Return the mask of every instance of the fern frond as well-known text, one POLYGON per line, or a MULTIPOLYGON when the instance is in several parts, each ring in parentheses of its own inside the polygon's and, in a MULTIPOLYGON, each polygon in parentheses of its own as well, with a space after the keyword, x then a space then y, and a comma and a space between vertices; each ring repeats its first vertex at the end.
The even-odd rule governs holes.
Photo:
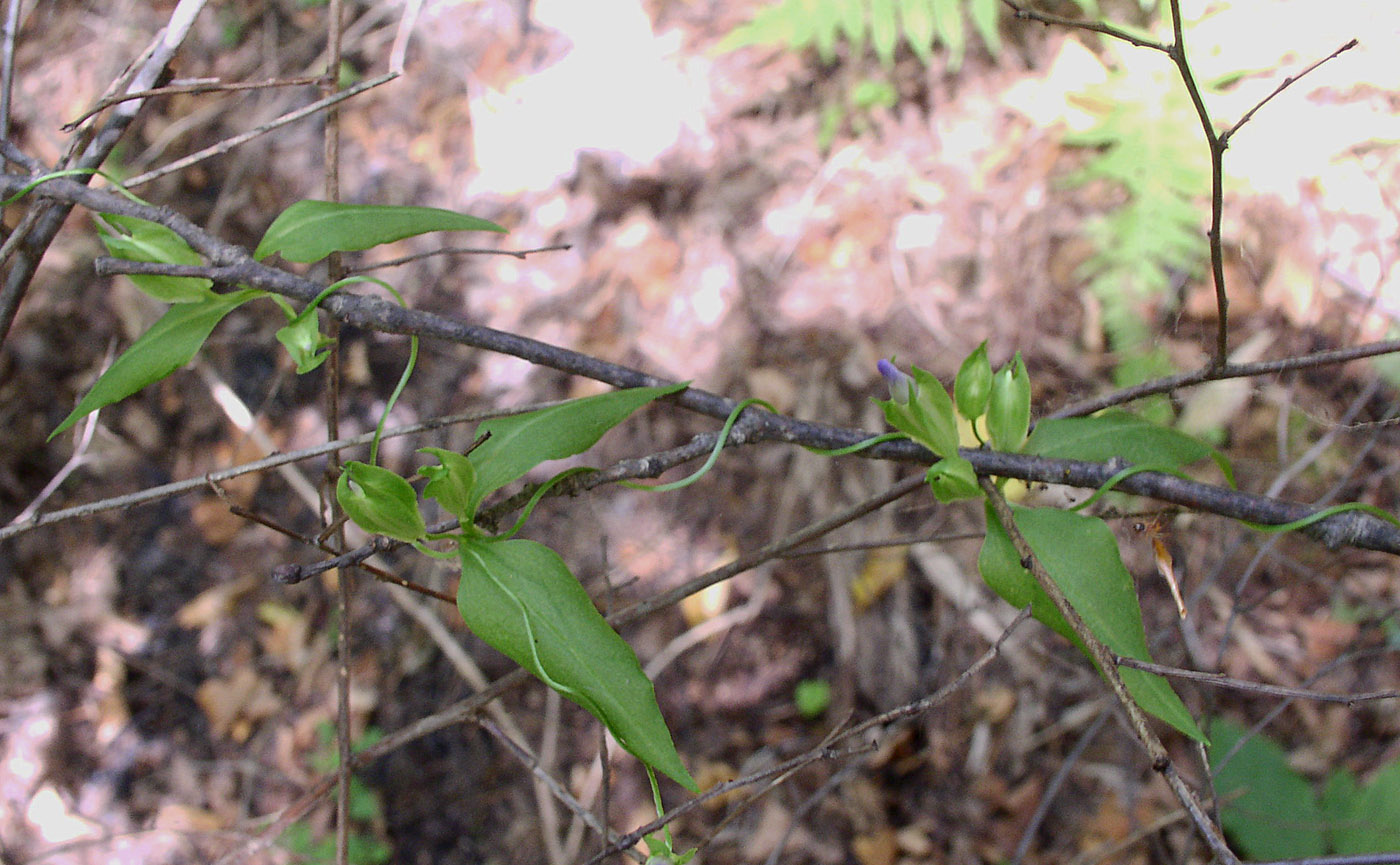
MULTIPOLYGON (((924 65, 931 63, 933 45, 940 45, 948 52, 948 69, 956 71, 965 57, 968 39, 967 21, 970 17, 972 26, 990 54, 996 56, 1002 47, 999 29, 1002 0, 782 0, 757 12, 751 20, 733 30, 718 45, 722 52, 754 45, 782 45, 795 50, 814 49, 823 62, 833 62, 839 42, 849 44, 852 56, 860 56, 868 42, 878 62, 890 69, 901 41, 905 42, 924 65)), ((1095 6, 1094 0, 1080 0, 1082 6, 1095 6)))
POLYGON ((1202 228, 1203 212, 1199 204, 1209 187, 1207 155, 1188 100, 1165 72, 1151 76, 1124 72, 1116 73, 1106 84, 1085 94, 1084 104, 1104 106, 1097 123, 1090 130, 1065 136, 1066 145, 1092 147, 1099 152, 1081 169, 1063 180, 1069 186, 1106 181, 1124 192, 1123 204, 1085 226, 1095 251, 1078 273, 1102 305, 1104 330, 1119 362, 1115 377, 1124 386, 1171 371, 1164 354, 1152 348, 1154 316, 1151 312, 1171 295, 1173 273, 1199 274, 1207 251, 1202 228))
POLYGON ((948 69, 955 72, 960 66, 964 56, 967 38, 963 17, 962 0, 933 0, 933 11, 936 35, 948 51, 948 69))

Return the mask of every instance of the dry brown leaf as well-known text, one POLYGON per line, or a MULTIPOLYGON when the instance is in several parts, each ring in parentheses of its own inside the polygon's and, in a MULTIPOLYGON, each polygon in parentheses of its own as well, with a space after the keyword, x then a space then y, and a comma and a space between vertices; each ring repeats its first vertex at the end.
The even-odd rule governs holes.
POLYGON ((196 701, 204 711, 215 734, 226 736, 236 742, 243 742, 251 735, 256 724, 282 709, 282 703, 268 682, 249 667, 239 668, 228 678, 211 678, 202 683, 196 691, 196 701))
POLYGON ((899 844, 896 832, 887 826, 878 829, 873 833, 858 835, 852 839, 851 850, 860 865, 894 865, 899 852, 899 844))
POLYGON ((309 625, 305 616, 299 611, 284 604, 273 602, 265 602, 258 607, 258 617, 265 627, 259 631, 259 640, 266 655, 291 671, 305 665, 308 658, 309 625))
POLYGON ((192 806, 178 803, 164 803, 159 808, 154 819, 154 828, 178 832, 215 832, 227 827, 220 816, 210 811, 192 806))
POLYGON ((176 613, 175 620, 180 627, 191 629, 204 628, 227 617, 238 600, 245 595, 262 585, 263 580, 256 576, 248 575, 236 580, 217 583, 183 605, 176 613))
POLYGON ((878 548, 870 551, 860 573, 849 588, 857 613, 866 611, 907 574, 908 546, 878 548))

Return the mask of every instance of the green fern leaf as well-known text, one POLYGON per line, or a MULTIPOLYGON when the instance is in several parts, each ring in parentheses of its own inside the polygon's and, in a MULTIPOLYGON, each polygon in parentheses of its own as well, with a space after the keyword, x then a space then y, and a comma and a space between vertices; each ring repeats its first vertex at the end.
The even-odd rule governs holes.
POLYGON ((896 0, 868 0, 868 12, 872 48, 880 62, 887 68, 892 67, 899 40, 899 24, 896 0))
POLYGON ((832 63, 836 57, 836 46, 841 34, 842 18, 846 6, 857 5, 853 0, 817 0, 811 14, 815 47, 819 57, 825 63, 832 63))
POLYGON ((994 57, 1000 54, 1001 47, 1001 39, 999 27, 1001 5, 1001 0, 970 0, 967 7, 974 26, 989 54, 994 57))
POLYGON ((1085 226, 1096 251, 1078 273, 1101 303, 1105 335, 1118 358, 1115 380, 1125 386, 1171 372, 1164 353, 1152 349, 1154 309, 1172 295, 1174 277, 1199 274, 1205 254, 1199 203, 1209 184, 1205 149, 1195 128, 1193 111, 1185 96, 1165 74, 1145 75, 1126 70, 1089 94, 1087 103, 1108 106, 1093 129, 1066 137, 1065 144, 1093 147, 1099 152, 1080 170, 1064 180, 1069 186, 1104 181, 1123 191, 1123 204, 1085 226))
POLYGON ((947 64, 949 71, 956 71, 960 66, 965 53, 967 37, 963 19, 962 0, 933 0, 932 9, 936 35, 948 52, 947 64))
POLYGON ((902 30, 906 41, 919 60, 926 65, 930 64, 935 32, 933 7, 937 0, 902 0, 900 10, 902 30))
POLYGON ((865 5, 861 0, 841 0, 839 14, 839 30, 851 47, 852 56, 858 56, 862 53, 867 36, 867 25, 865 5))

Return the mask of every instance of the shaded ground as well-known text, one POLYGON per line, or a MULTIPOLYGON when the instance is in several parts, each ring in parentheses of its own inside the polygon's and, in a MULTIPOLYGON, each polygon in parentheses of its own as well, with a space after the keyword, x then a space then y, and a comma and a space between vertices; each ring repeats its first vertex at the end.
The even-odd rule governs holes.
MULTIPOLYGON (((1057 183, 1087 157, 1060 144, 1067 96, 1104 73, 1096 43, 1004 21, 1005 53, 971 52, 957 74, 902 56, 892 73, 898 104, 852 117, 825 154, 816 146, 821 110, 879 67, 867 57, 834 64, 760 48, 719 56, 712 48, 755 4, 666 3, 589 9, 541 0, 525 33, 514 3, 426 4, 401 79, 346 110, 343 189, 350 200, 452 206, 508 224, 511 249, 569 242, 571 250, 529 257, 437 258, 383 272, 416 305, 553 342, 733 396, 758 396, 797 416, 876 430, 874 360, 891 354, 947 375, 984 338, 997 362, 1023 351, 1043 410, 1107 388, 1113 365, 1076 267, 1089 255, 1081 225, 1113 196, 1057 183)), ((236 848, 315 779, 320 726, 333 716, 334 585, 272 586, 271 567, 314 554, 237 517, 211 492, 46 528, 0 544, 4 639, 0 846, 7 861, 202 861, 236 848)), ((684 846, 717 832, 705 862, 997 862, 1024 845, 1035 860, 1059 862, 1130 840, 1117 862, 1195 859, 1178 822, 1144 830, 1175 809, 1117 721, 1088 665, 1038 628, 1024 626, 970 692, 883 738, 872 756, 814 764, 722 826, 731 799, 677 824, 684 846)), ((832 543, 973 532, 974 538, 782 560, 735 579, 711 603, 743 614, 655 674, 659 697, 687 762, 706 785, 773 764, 817 743, 849 710, 857 720, 925 694, 967 669, 1011 617, 975 577, 980 514, 916 499, 833 535, 832 543), (791 691, 805 677, 833 683, 833 708, 811 722, 797 715, 791 691)), ((1236 345, 1261 332, 1268 358, 1377 337, 1392 299, 1397 216, 1380 190, 1394 187, 1394 96, 1370 84, 1380 50, 1267 113, 1231 154, 1249 173, 1227 221, 1236 345)), ((1394 652, 1356 664, 1348 652, 1385 648, 1398 591, 1392 560, 1283 540, 1269 545, 1209 519, 1180 520, 1173 544, 1192 596, 1192 618, 1181 630, 1144 539, 1122 532, 1162 662, 1210 665, 1231 631, 1220 669, 1243 678, 1298 685, 1339 657, 1345 662, 1321 686, 1340 693, 1396 686, 1394 652)), ((593 593, 621 607, 884 488, 906 469, 769 447, 729 455, 700 485, 663 497, 614 489, 540 507, 530 532, 554 544, 593 593)), ((265 308, 222 324, 197 368, 105 411, 83 467, 45 506, 53 509, 201 473, 266 453, 221 409, 219 381, 251 407, 271 446, 287 450, 323 441, 318 378, 297 379, 269 336, 279 316, 265 308)), ((126 284, 93 279, 90 220, 73 216, 3 349, 0 409, 15 446, 0 463, 5 520, 32 500, 69 453, 42 440, 91 380, 106 344, 125 342, 159 314, 126 284)), ((399 862, 540 862, 549 822, 518 763, 477 726, 425 736, 364 773, 384 804, 357 832, 390 844, 399 862)), ((351 621, 356 728, 398 729, 475 691, 415 614, 433 620, 495 679, 511 667, 439 610, 365 584, 351 621)), ((78 115, 160 23, 151 9, 35 10, 20 43, 17 109, 21 145, 49 162, 60 152, 56 125, 78 115), (104 60, 80 67, 67 59, 100 34, 104 60)), ((1254 384, 1214 411, 1246 489, 1262 490, 1356 403, 1349 425, 1385 417, 1394 394, 1362 366, 1254 384)), ((319 189, 319 128, 291 126, 140 192, 251 245, 276 210, 319 189)), ((209 11, 178 73, 247 80, 316 70, 323 11, 271 4, 209 11)), ((393 422, 594 390, 514 361, 428 344, 393 422)), ((1400 718, 1391 708, 1291 705, 1269 730, 1311 777, 1393 761, 1400 718)), ((121 160, 136 173, 311 100, 304 91, 174 98, 155 109, 121 160)), ((1288 497, 1358 499, 1395 509, 1391 428, 1354 427, 1283 492, 1288 497)), ((531 685, 501 701, 553 773, 584 799, 596 792, 596 734, 584 715, 531 685)), ((400 339, 346 331, 345 434, 372 428, 408 353, 400 339)), ((1227 117, 1373 21, 1346 8, 1291 35, 1219 109, 1227 117)), ((1214 323, 1209 288, 1188 279, 1178 307, 1143 308, 1182 367, 1200 363, 1214 323)), ((299 491, 319 465, 226 487, 232 499, 300 532, 316 531, 314 506, 299 491)), ((655 411, 605 440, 594 464, 670 447, 713 424, 655 411)), ((400 10, 354 9, 347 50, 359 75, 382 70, 400 10)), ((621 832, 647 821, 648 796, 633 763, 613 756, 610 817, 621 832)), ((710 613, 699 607, 655 616, 627 634, 645 664, 710 613)), ((1188 704, 1253 722, 1278 702, 1186 690, 1188 704)), ((385 460, 407 467, 417 445, 466 446, 467 429, 386 445, 385 460)), ((451 575, 407 555, 388 563, 409 578, 450 591, 451 575)), ((408 241, 373 260, 436 247, 408 241)))

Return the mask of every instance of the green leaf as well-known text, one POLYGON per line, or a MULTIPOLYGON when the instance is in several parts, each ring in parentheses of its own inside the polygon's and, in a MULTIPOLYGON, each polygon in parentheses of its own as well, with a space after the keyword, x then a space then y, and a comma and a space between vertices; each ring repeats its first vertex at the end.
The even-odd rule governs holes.
POLYGON ((320 260, 333 252, 362 250, 408 237, 435 231, 460 230, 506 232, 504 228, 490 221, 443 209, 405 206, 348 204, 315 200, 304 200, 295 203, 282 212, 269 227, 254 253, 254 258, 260 260, 277 252, 288 261, 306 263, 320 260))
POLYGON ((420 467, 417 473, 429 479, 423 490, 424 497, 436 499, 444 509, 458 517, 465 525, 470 522, 462 515, 470 513, 472 506, 472 496, 477 484, 477 471, 466 455, 438 447, 425 447, 417 450, 421 453, 427 453, 437 457, 441 465, 420 467))
POLYGON ((1021 450, 1029 428, 1030 408, 1030 385, 1027 370, 1018 351, 1012 362, 1003 367, 993 378, 987 413, 987 427, 993 447, 1001 451, 1016 452, 1021 450))
POLYGON ((600 720, 627 751, 691 791, 699 788, 680 760, 656 701, 654 690, 631 648, 607 623, 559 556, 547 547, 529 540, 491 541, 470 538, 459 545, 462 572, 457 604, 465 622, 479 637, 600 720))
POLYGON ((325 288, 298 314, 284 298, 271 294, 271 299, 281 308, 289 323, 276 332, 276 337, 288 352, 296 364, 298 374, 305 374, 315 370, 329 357, 328 347, 336 342, 319 332, 319 322, 316 311, 321 301, 343 284, 353 281, 370 280, 381 282, 368 277, 352 277, 337 282, 325 288))
POLYGON ((474 516, 478 505, 485 496, 520 477, 540 463, 576 455, 592 447, 604 433, 653 400, 683 390, 687 383, 667 386, 632 388, 610 392, 523 414, 491 419, 482 423, 477 430, 477 436, 489 433, 489 438, 467 456, 477 471, 477 484, 470 501, 470 509, 458 516, 465 522, 474 516))
MULTIPOLYGON (((1133 579, 1122 563, 1113 532, 1100 520, 1052 508, 1026 508, 1012 505, 1016 524, 1045 568, 1094 635, 1118 655, 1151 662, 1133 579)), ((1063 617, 1032 576, 1021 564, 1011 540, 988 503, 986 507, 987 533, 977 564, 984 579, 996 593, 1018 608, 1030 604, 1034 617, 1084 649, 1063 617)), ((1163 677, 1130 668, 1120 668, 1119 674, 1135 700, 1145 710, 1196 740, 1206 740, 1188 711, 1163 677)))
POLYGON ((953 456, 941 459, 928 470, 925 477, 937 499, 944 503, 978 497, 984 495, 977 481, 975 469, 969 461, 961 457, 953 456))
POLYGON ((987 411, 993 378, 993 374, 987 354, 985 339, 962 363, 954 383, 954 397, 959 413, 970 421, 979 417, 987 411))
POLYGON ((1201 441, 1177 430, 1162 426, 1121 410, 1110 410, 1091 417, 1044 420, 1038 423, 1023 449, 1025 453, 1054 458, 1102 462, 1118 457, 1135 464, 1164 464, 1182 467, 1208 457, 1215 461, 1232 488, 1235 484, 1231 464, 1220 452, 1201 441))
POLYGON ((1213 767, 1228 754, 1234 753, 1215 773, 1216 795, 1221 802, 1220 817, 1223 828, 1248 859, 1285 859, 1320 856, 1327 852, 1322 829, 1323 819, 1310 784, 1289 766, 1286 755, 1277 743, 1261 735, 1253 735, 1235 750, 1247 730, 1236 723, 1217 718, 1210 726, 1209 761, 1213 767))
MULTIPOLYGON (((171 230, 157 223, 133 217, 102 213, 105 222, 124 230, 126 234, 103 231, 100 236, 110 255, 124 260, 185 265, 200 265, 204 260, 185 241, 171 230)), ((204 300, 211 296, 212 280, 202 278, 128 274, 128 278, 144 293, 159 301, 169 303, 186 303, 204 300)))
POLYGON ((328 347, 336 342, 319 332, 319 321, 313 313, 295 317, 276 332, 275 336, 295 362, 297 374, 305 374, 315 370, 329 357, 328 347))
POLYGON ((1350 773, 1343 770, 1333 774, 1324 790, 1322 802, 1328 837, 1333 852, 1345 855, 1362 855, 1400 850, 1400 761, 1393 761, 1378 772, 1365 786, 1359 786, 1350 773))
POLYGON ((246 289, 223 295, 211 294, 205 300, 174 305, 144 334, 135 341, 102 375, 74 409, 47 438, 51 440, 88 414, 116 402, 169 375, 191 360, 217 324, 231 311, 249 300, 266 295, 260 290, 246 289))
POLYGON ((382 535, 407 542, 422 540, 428 533, 418 507, 416 493, 406 479, 387 469, 356 461, 346 462, 336 487, 337 500, 344 511, 356 524, 369 533, 382 535))

